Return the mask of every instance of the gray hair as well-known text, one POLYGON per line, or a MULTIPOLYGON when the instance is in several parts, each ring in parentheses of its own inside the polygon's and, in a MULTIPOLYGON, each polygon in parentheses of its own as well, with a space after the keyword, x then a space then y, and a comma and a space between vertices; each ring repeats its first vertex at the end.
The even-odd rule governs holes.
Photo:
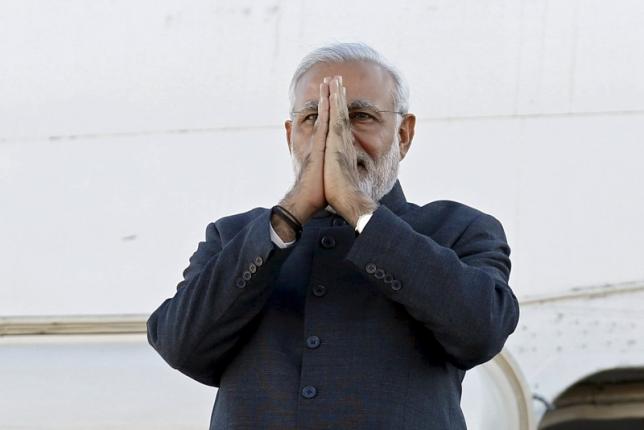
POLYGON ((378 52, 364 43, 356 42, 349 43, 336 43, 320 47, 311 52, 302 59, 294 73, 289 88, 290 111, 294 111, 295 93, 295 89, 302 76, 314 66, 321 63, 341 63, 353 61, 363 61, 372 63, 377 65, 389 73, 392 78, 394 83, 393 98, 395 110, 404 114, 408 113, 409 105, 409 88, 405 79, 395 66, 390 63, 378 52))

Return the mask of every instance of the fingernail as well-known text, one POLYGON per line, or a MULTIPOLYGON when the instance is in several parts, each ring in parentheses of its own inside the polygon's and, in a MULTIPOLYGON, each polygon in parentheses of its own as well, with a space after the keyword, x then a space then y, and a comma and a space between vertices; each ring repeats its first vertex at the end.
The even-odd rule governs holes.
POLYGON ((329 77, 324 77, 323 82, 326 84, 328 84, 329 80, 329 77))

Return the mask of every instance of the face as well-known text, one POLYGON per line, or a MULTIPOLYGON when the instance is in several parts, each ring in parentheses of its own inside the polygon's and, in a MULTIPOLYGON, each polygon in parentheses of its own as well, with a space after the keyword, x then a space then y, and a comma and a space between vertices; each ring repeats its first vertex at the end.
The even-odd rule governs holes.
POLYGON ((378 66, 368 62, 350 62, 337 64, 318 64, 303 75, 295 89, 294 109, 296 113, 291 121, 286 122, 287 139, 291 153, 296 178, 299 174, 301 162, 310 150, 316 116, 317 112, 316 108, 319 97, 319 85, 325 77, 340 75, 347 92, 347 100, 351 123, 353 142, 357 152, 361 190, 377 201, 392 188, 397 178, 399 161, 405 156, 412 139, 415 119, 411 114, 403 118, 395 112, 393 95, 394 83, 390 75, 378 66))

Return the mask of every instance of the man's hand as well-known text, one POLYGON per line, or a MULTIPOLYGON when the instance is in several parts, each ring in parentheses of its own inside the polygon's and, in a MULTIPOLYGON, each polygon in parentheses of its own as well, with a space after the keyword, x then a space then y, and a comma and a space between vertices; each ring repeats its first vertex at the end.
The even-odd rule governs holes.
POLYGON ((377 208, 377 204, 359 188, 359 175, 356 150, 354 146, 350 119, 346 99, 346 89, 342 84, 342 76, 335 76, 329 83, 328 113, 329 121, 324 160, 324 191, 327 202, 349 223, 355 227, 359 216, 373 211, 377 208))
MULTIPOLYGON (((320 85, 320 98, 318 106, 318 115, 314 125, 314 132, 309 142, 306 143, 306 154, 303 158, 299 174, 293 187, 279 203, 283 207, 296 217, 301 224, 305 224, 312 215, 324 208, 327 204, 324 187, 324 166, 325 148, 328 130, 329 116, 329 84, 323 81, 320 85)), ((274 214, 270 222, 281 239, 287 242, 295 240, 295 234, 290 226, 283 220, 274 214)))
MULTIPOLYGON (((279 204, 287 209, 304 225, 315 212, 329 204, 350 224, 355 227, 360 215, 373 212, 377 207, 377 203, 360 189, 356 150, 354 146, 350 120, 346 100, 346 88, 342 86, 342 76, 326 77, 320 85, 320 99, 318 105, 318 115, 315 122, 313 135, 307 145, 300 172, 295 184, 279 204)), ((294 240, 295 234, 290 226, 275 214, 270 221, 280 237, 287 242, 294 240)))

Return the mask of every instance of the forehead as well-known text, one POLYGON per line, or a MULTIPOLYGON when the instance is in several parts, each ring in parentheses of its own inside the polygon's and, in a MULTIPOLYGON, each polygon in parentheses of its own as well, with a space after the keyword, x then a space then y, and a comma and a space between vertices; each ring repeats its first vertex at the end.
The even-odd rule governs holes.
POLYGON ((393 108, 393 80, 389 73, 378 65, 369 62, 355 61, 335 64, 324 63, 316 64, 303 75, 295 88, 295 108, 308 101, 319 99, 319 86, 325 76, 342 75, 342 81, 347 90, 347 103, 356 100, 367 100, 382 108, 393 108))

